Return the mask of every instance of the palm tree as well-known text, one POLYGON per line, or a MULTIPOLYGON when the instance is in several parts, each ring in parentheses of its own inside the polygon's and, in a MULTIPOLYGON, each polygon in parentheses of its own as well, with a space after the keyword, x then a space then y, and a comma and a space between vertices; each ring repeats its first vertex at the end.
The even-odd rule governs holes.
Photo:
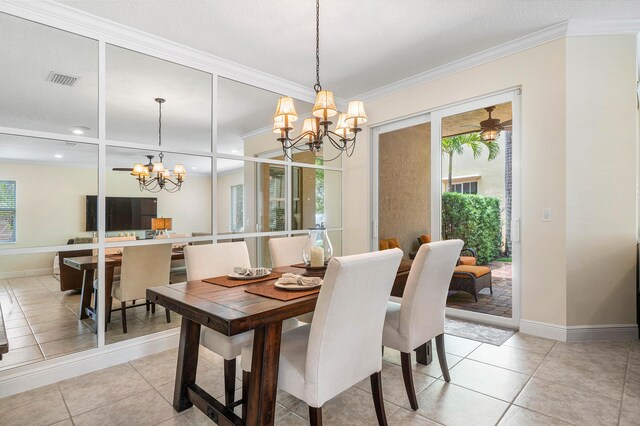
POLYGON ((442 152, 448 155, 448 177, 447 192, 452 192, 452 180, 453 156, 456 154, 463 154, 465 146, 471 147, 475 159, 479 158, 482 153, 484 145, 488 148, 488 161, 492 160, 496 158, 500 151, 499 146, 496 142, 485 142, 481 137, 479 133, 471 133, 467 134, 448 137, 442 139, 442 152))

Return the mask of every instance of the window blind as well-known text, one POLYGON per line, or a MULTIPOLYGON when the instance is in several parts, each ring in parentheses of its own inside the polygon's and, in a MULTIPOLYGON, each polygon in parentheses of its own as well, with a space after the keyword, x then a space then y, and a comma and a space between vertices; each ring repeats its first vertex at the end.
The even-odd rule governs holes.
POLYGON ((16 182, 9 180, 0 180, 0 243, 5 242, 16 242, 16 182))

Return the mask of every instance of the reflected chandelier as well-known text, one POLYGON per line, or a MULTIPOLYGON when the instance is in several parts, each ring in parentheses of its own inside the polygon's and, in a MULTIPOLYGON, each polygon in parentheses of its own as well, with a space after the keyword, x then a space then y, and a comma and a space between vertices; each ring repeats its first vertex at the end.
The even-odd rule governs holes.
MULTIPOLYGON (((164 153, 161 151, 159 155, 160 162, 152 163, 150 156, 149 164, 135 164, 131 173, 138 181, 140 191, 147 191, 155 193, 164 190, 171 193, 179 191, 186 176, 186 170, 183 164, 176 164, 173 170, 173 177, 170 169, 165 169, 163 162, 164 153)), ((158 130, 159 146, 161 149, 162 113, 162 105, 166 100, 162 98, 156 98, 155 101, 159 106, 159 128, 158 130)))
POLYGON ((319 36, 319 0, 316 0, 316 83, 314 87, 316 98, 312 113, 314 117, 304 119, 301 134, 295 137, 289 134, 294 130, 293 123, 298 117, 291 97, 281 97, 278 101, 276 112, 274 118, 273 132, 281 136, 276 139, 281 142, 284 154, 291 160, 290 152, 294 149, 301 151, 309 150, 317 157, 322 148, 324 141, 328 140, 334 148, 338 150, 338 154, 333 158, 322 160, 330 161, 339 157, 344 152, 349 158, 354 152, 357 133, 363 130, 358 126, 368 121, 362 101, 349 101, 347 113, 339 113, 336 107, 333 92, 323 89, 320 83, 319 36), (333 124, 328 118, 338 115, 338 120, 334 131, 328 129, 333 124), (307 146, 304 148, 298 148, 302 144, 307 146))

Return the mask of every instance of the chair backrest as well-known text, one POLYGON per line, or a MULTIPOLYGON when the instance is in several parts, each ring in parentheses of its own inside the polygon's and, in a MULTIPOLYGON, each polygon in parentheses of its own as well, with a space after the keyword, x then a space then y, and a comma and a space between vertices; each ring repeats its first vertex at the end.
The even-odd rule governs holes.
POLYGON ((247 247, 246 242, 235 242, 201 245, 185 246, 184 253, 187 276, 187 281, 199 280, 219 276, 226 275, 233 272, 235 266, 241 266, 250 267, 250 259, 247 247))
MULTIPOLYGON (((134 236, 113 237, 109 237, 105 238, 105 242, 110 242, 131 241, 135 241, 137 236, 133 235, 134 236)), ((116 254, 124 250, 120 247, 110 247, 105 249, 105 254, 108 255, 116 254)), ((95 244, 98 240, 97 237, 93 237, 92 240, 95 244)), ((93 250, 93 256, 97 255, 97 250, 93 250)))
POLYGON ((463 240, 449 240, 430 243, 421 245, 412 265, 403 294, 400 315, 399 333, 403 336, 407 336, 412 348, 416 347, 428 340, 444 332, 444 324, 446 301, 448 290, 453 272, 463 245, 463 240))
POLYGON ((384 251, 333 258, 329 263, 317 302, 310 332, 306 361, 306 381, 317 385, 310 389, 312 402, 321 405, 333 397, 374 373, 381 370, 382 364, 381 350, 383 325, 390 293, 403 253, 399 248, 384 251))
POLYGON ((169 284, 169 278, 172 244, 160 244, 158 245, 132 246, 124 247, 123 251, 120 277, 121 301, 126 301, 146 298, 146 288, 169 284))
POLYGON ((273 267, 286 266, 302 263, 303 262, 302 253, 303 248, 308 239, 308 236, 304 235, 302 236, 279 238, 270 238, 268 242, 273 267))

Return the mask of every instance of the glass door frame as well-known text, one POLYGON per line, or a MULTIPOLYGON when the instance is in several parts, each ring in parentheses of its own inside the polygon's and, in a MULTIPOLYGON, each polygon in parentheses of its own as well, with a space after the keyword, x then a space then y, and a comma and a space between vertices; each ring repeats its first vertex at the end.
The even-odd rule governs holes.
POLYGON ((442 178, 441 127, 442 118, 506 102, 511 102, 512 108, 512 212, 511 231, 512 253, 512 317, 508 318, 451 308, 446 308, 445 313, 449 317, 498 326, 519 329, 521 314, 521 247, 520 228, 521 206, 521 122, 520 87, 493 94, 459 102, 437 109, 421 112, 409 117, 388 122, 371 128, 371 208, 371 232, 370 247, 371 251, 377 251, 379 246, 379 216, 378 212, 379 194, 379 140, 381 134, 429 122, 431 123, 431 221, 430 225, 432 241, 439 241, 441 237, 442 178))
POLYGON ((497 94, 479 98, 436 110, 431 112, 432 121, 431 134, 431 155, 432 160, 431 169, 432 240, 438 242, 441 238, 442 182, 443 158, 441 152, 442 128, 441 124, 443 118, 511 101, 512 109, 512 218, 511 223, 505 226, 511 226, 512 260, 512 318, 506 318, 487 314, 446 307, 446 316, 475 322, 518 329, 521 315, 520 307, 521 263, 521 247, 520 228, 521 206, 521 167, 520 156, 521 150, 520 89, 516 89, 497 94))

